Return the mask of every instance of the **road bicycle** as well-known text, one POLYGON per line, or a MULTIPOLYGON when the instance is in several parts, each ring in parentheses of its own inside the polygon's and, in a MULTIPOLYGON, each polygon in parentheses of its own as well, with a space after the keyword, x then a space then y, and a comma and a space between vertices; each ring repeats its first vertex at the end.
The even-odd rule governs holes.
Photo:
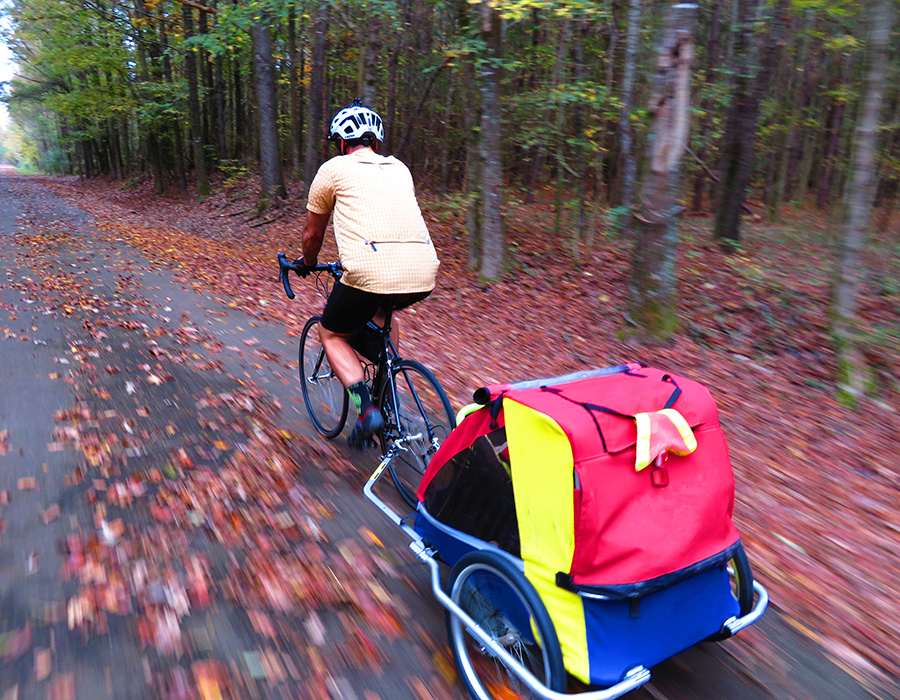
MULTIPOLYGON (((395 458, 390 461, 389 473, 400 495, 409 506, 415 508, 417 489, 430 460, 456 423, 448 397, 433 373, 420 362, 400 357, 390 335, 393 309, 387 309, 383 328, 371 322, 350 340, 363 365, 365 380, 373 399, 385 418, 385 426, 376 434, 382 451, 386 455, 396 444, 395 458)), ((319 328, 321 315, 313 315, 304 325, 299 344, 299 373, 304 404, 317 431, 326 438, 333 439, 341 434, 347 421, 349 406, 348 393, 332 369, 320 340, 319 328)), ((295 298, 289 279, 289 272, 313 274, 317 293, 327 298, 331 286, 343 276, 343 269, 339 262, 305 266, 289 262, 284 253, 278 253, 279 277, 289 299, 295 298)))

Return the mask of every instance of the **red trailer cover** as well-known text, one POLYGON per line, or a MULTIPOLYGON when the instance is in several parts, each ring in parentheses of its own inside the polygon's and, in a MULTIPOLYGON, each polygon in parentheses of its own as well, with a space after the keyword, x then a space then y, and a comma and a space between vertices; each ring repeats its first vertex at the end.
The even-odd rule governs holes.
MULTIPOLYGON (((420 500, 442 464, 479 436, 503 424, 502 402, 513 401, 552 418, 567 435, 574 464, 572 495, 574 502, 574 549, 570 571, 560 573, 557 583, 566 587, 625 587, 629 596, 649 591, 637 583, 677 581, 678 575, 721 559, 740 537, 732 522, 734 483, 725 437, 719 425, 717 407, 709 391, 698 382, 633 363, 612 374, 556 385, 551 384, 518 390, 515 385, 490 387, 488 405, 467 417, 449 437, 429 467, 419 491, 420 500), (671 407, 678 411, 693 430, 698 445, 695 451, 685 457, 671 454, 662 468, 635 469, 637 430, 633 415, 671 407)), ((510 469, 515 482, 516 467, 514 459, 510 469)))

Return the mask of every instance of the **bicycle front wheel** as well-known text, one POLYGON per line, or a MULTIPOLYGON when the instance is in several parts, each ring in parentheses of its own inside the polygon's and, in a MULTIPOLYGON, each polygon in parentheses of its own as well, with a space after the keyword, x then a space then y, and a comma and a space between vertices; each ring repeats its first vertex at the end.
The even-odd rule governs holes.
POLYGON ((392 370, 392 381, 385 381, 379 399, 379 407, 385 419, 385 426, 381 433, 381 448, 386 452, 394 441, 400 437, 416 436, 390 463, 389 472, 398 492, 408 505, 415 507, 417 489, 429 462, 439 446, 455 426, 455 417, 445 392, 433 374, 420 363, 412 360, 400 360, 392 370))
POLYGON ((328 439, 332 439, 341 433, 347 419, 349 399, 347 392, 331 368, 322 345, 319 332, 320 315, 308 319, 301 336, 299 350, 299 371, 304 402, 311 419, 317 431, 328 439))
MULTIPOLYGON (((476 551, 463 556, 452 569, 447 584, 447 591, 452 600, 464 610, 491 639, 499 645, 546 687, 558 692, 566 692, 566 673, 556 630, 548 613, 534 587, 512 563, 496 553, 484 551, 476 551)), ((531 699, 541 697, 533 692, 493 653, 472 636, 462 621, 447 610, 447 626, 451 649, 462 681, 471 696, 477 700, 531 699)))

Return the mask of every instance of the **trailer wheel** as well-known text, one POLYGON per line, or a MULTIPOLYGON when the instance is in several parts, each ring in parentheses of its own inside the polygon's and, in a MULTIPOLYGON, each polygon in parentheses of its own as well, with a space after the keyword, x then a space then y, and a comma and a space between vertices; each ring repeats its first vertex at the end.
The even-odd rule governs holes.
MULTIPOLYGON (((447 584, 448 595, 497 643, 548 688, 560 692, 566 691, 566 673, 555 627, 536 590, 512 562, 493 552, 476 551, 463 556, 452 569, 447 584)), ((461 678, 470 695, 477 700, 505 700, 509 698, 536 698, 541 696, 534 693, 503 664, 499 658, 475 639, 458 617, 447 611, 447 626, 451 649, 461 678)))
MULTIPOLYGON (((731 575, 732 596, 737 600, 739 607, 739 616, 744 616, 752 610, 754 601, 753 578, 752 572, 748 558, 742 544, 739 543, 734 555, 728 563, 731 575)), ((710 637, 707 641, 721 641, 731 636, 727 630, 723 630, 710 637)))

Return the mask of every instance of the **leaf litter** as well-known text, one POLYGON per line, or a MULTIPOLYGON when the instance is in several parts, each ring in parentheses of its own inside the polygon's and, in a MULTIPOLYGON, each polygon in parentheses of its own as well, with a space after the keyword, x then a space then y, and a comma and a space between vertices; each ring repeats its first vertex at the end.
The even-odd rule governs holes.
MULTIPOLYGON (((76 274, 34 275, 18 291, 41 299, 39 314, 63 314, 84 324, 85 337, 69 337, 65 364, 77 399, 71 407, 58 410, 48 450, 72 454, 76 466, 65 482, 79 489, 94 518, 92 528, 70 533, 60 545, 63 578, 78 588, 65 602, 63 619, 70 631, 86 641, 111 633, 113 617, 129 620, 149 662, 147 680, 158 697, 248 698, 250 683, 291 684, 306 697, 326 697, 362 666, 371 671, 381 645, 405 636, 399 612, 376 579, 392 577, 393 566, 356 542, 331 541, 320 523, 335 516, 329 503, 303 483, 302 470, 345 471, 341 454, 280 426, 280 404, 247 380, 230 376, 207 354, 219 352, 223 344, 182 317, 175 330, 152 322, 157 310, 141 298, 139 285, 122 277, 123 264, 115 273, 129 293, 112 306, 89 292, 90 285, 76 274), (257 637, 238 635, 239 643, 257 645, 235 656, 204 631, 207 621, 224 607, 242 613, 257 637), (295 631, 315 619, 330 639, 360 653, 322 653, 295 631), (210 374, 207 382, 186 379, 196 371, 210 374)), ((73 694, 73 674, 50 675, 51 656, 36 649, 35 675, 48 680, 47 697, 67 697, 73 694)), ((16 236, 27 263, 38 269, 49 238, 39 231, 16 236)), ((31 645, 30 625, 9 638, 8 654, 23 655, 31 645)), ((60 517, 59 504, 50 504, 41 513, 46 525, 60 517)), ((65 244, 74 248, 83 242, 75 236, 65 244)), ((250 337, 244 345, 255 347, 260 341, 250 337)), ((21 487, 35 486, 33 477, 21 487)))

